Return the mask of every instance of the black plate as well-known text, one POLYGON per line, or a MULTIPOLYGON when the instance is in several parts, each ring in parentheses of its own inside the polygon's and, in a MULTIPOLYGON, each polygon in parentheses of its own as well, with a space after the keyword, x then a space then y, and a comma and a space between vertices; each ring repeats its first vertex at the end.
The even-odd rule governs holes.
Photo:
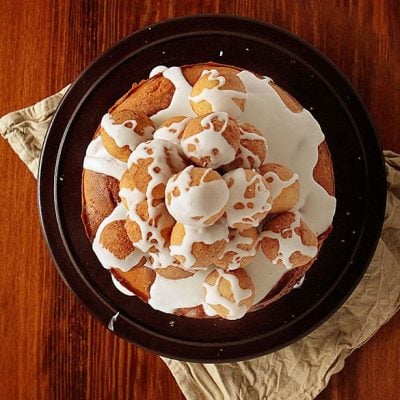
POLYGON ((50 126, 43 149, 38 182, 39 208, 44 234, 60 273, 66 283, 89 310, 106 326, 114 314, 120 313, 114 325, 115 333, 137 345, 159 354, 178 359, 209 362, 228 361, 251 358, 274 351, 304 336, 323 322, 344 302, 362 277, 375 249, 383 221, 386 189, 384 165, 376 134, 362 102, 347 79, 325 56, 305 42, 280 28, 244 18, 225 16, 197 16, 167 21, 136 32, 118 43, 89 66, 74 83, 62 101, 50 126), (205 62, 210 60, 239 66, 270 77, 312 111, 321 126, 332 154, 338 203, 332 232, 322 249, 319 258, 307 275, 304 285, 265 309, 247 315, 239 321, 198 320, 161 313, 137 299, 122 295, 112 285, 109 272, 105 271, 98 262, 85 235, 80 218, 81 202, 81 173, 85 151, 102 116, 115 101, 130 88, 131 83, 146 78, 153 67, 162 64, 169 66, 205 62))

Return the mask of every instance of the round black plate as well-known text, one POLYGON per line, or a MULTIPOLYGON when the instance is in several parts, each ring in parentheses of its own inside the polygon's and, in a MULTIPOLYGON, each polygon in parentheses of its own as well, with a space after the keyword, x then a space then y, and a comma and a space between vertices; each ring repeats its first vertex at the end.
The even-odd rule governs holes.
POLYGON ((120 313, 114 324, 115 333, 137 345, 159 354, 178 359, 209 362, 228 361, 250 358, 274 351, 304 336, 324 321, 344 302, 361 278, 375 249, 383 221, 386 191, 384 165, 376 134, 363 105, 349 82, 328 59, 307 43, 277 27, 238 17, 224 16, 199 16, 172 20, 151 26, 129 36, 110 49, 89 66, 74 83, 62 101, 50 126, 43 149, 38 182, 39 208, 44 234, 59 271, 66 283, 90 311, 107 327, 113 315, 120 313), (80 218, 81 204, 81 174, 85 151, 103 114, 134 82, 146 78, 153 67, 161 64, 169 66, 205 62, 210 60, 239 66, 271 77, 309 109, 320 123, 332 154, 338 204, 331 235, 325 243, 318 259, 307 275, 304 285, 265 309, 251 313, 239 321, 197 320, 160 313, 136 298, 125 297, 112 286, 109 273, 100 266, 85 235, 80 218))

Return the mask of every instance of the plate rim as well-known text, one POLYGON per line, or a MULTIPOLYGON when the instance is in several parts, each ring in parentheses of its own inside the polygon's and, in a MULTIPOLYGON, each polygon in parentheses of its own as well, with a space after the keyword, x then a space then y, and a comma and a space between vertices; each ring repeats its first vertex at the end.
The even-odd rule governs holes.
MULTIPOLYGON (((47 161, 46 156, 52 133, 58 122, 57 117, 69 99, 70 94, 74 92, 75 88, 81 84, 81 80, 89 71, 117 48, 121 47, 133 37, 146 32, 151 28, 160 27, 170 24, 178 24, 182 21, 194 20, 215 19, 227 21, 238 20, 248 23, 258 25, 262 29, 268 28, 288 37, 296 43, 305 46, 325 62, 337 74, 350 90, 370 127, 377 145, 380 149, 379 138, 362 100, 347 77, 342 73, 330 59, 303 39, 277 26, 248 18, 229 15, 213 15, 206 14, 202 15, 174 18, 151 25, 130 34, 116 43, 90 63, 77 78, 67 91, 60 103, 49 126, 43 146, 39 164, 38 183, 38 205, 41 228, 56 267, 63 280, 85 307, 93 315, 105 325, 104 321, 91 309, 71 285, 58 262, 53 240, 49 233, 48 210, 46 212, 43 182, 46 178, 44 168, 47 161)), ((363 268, 359 270, 358 279, 353 280, 353 284, 341 296, 341 301, 335 302, 335 306, 331 307, 329 311, 324 313, 324 318, 319 318, 317 322, 309 326, 302 334, 285 341, 284 343, 271 348, 267 351, 253 352, 247 356, 234 357, 230 356, 226 358, 221 354, 215 358, 189 357, 162 351, 157 349, 157 354, 187 361, 208 362, 221 362, 242 360, 259 356, 286 346, 303 337, 326 321, 331 315, 337 311, 350 295, 358 284, 369 264, 374 252, 370 251, 368 259, 363 268)), ((122 336, 125 339, 152 352, 156 351, 152 346, 148 347, 144 344, 122 336)), ((54 187, 53 200, 56 205, 57 183, 57 175, 54 174, 53 189, 54 187)), ((57 153, 57 161, 53 168, 58 166, 58 160, 65 136, 64 132, 57 153)), ((379 239, 381 226, 381 222, 377 233, 372 248, 375 249, 379 239)), ((65 127, 66 133, 76 111, 74 111, 65 127)), ((384 209, 384 202, 381 206, 380 217, 383 223, 384 209)), ((383 154, 380 150, 381 157, 381 172, 384 172, 383 154)), ((91 88, 100 80, 102 75, 93 81, 91 88)), ((124 321, 125 316, 121 315, 119 320, 124 321)), ((80 100, 81 102, 87 95, 86 91, 84 95, 80 100)), ((109 303, 104 303, 108 308, 112 309, 109 303)), ((332 297, 332 292, 325 300, 332 297)), ((306 316, 317 312, 314 310, 306 316)), ((74 110, 80 107, 75 105, 74 110)), ((55 209, 53 214, 57 217, 55 209)), ((321 303, 316 309, 320 309, 321 303)), ((119 331, 114 331, 117 335, 119 331)), ((300 322, 298 320, 294 325, 300 322)), ((98 293, 94 294, 99 297, 98 293)))

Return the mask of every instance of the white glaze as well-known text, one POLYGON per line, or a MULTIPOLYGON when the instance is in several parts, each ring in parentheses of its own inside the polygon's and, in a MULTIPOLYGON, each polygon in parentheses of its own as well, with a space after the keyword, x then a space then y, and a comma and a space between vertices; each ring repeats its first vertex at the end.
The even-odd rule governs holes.
POLYGON ((119 195, 121 199, 125 199, 126 202, 129 210, 137 206, 138 203, 146 199, 146 196, 136 188, 132 189, 126 188, 121 188, 119 192, 119 195))
POLYGON ((158 139, 165 140, 180 146, 180 137, 184 130, 187 124, 191 119, 187 117, 182 120, 183 121, 178 122, 174 122, 168 126, 163 126, 158 128, 154 133, 154 139, 158 139))
POLYGON ((192 181, 191 174, 195 167, 192 165, 187 167, 177 175, 170 178, 166 187, 166 205, 168 210, 175 220, 185 225, 200 226, 210 225, 205 222, 211 217, 221 212, 225 207, 227 203, 229 195, 229 190, 224 180, 220 179, 205 182, 204 180, 211 169, 206 170, 200 180, 199 185, 195 186, 191 185, 192 181), (179 196, 175 197, 173 193, 175 188, 179 190, 179 196), (169 195, 171 196, 169 202, 169 195))
POLYGON ((152 69, 149 75, 149 78, 151 78, 160 73, 162 73, 167 70, 168 70, 168 67, 161 65, 159 66, 157 66, 152 69))
POLYGON ((179 153, 178 145, 162 140, 152 140, 139 144, 129 157, 128 164, 129 169, 133 164, 145 159, 152 159, 147 171, 151 178, 146 189, 145 197, 148 203, 148 210, 149 218, 145 221, 138 215, 136 206, 140 197, 133 190, 132 197, 134 198, 129 198, 130 205, 128 215, 131 220, 137 223, 141 232, 141 239, 133 244, 137 247, 145 252, 150 250, 153 246, 160 250, 166 244, 164 238, 161 233, 162 229, 170 223, 170 219, 163 203, 154 208, 153 203, 153 191, 155 187, 161 184, 165 185, 174 172, 183 169, 186 165, 179 153))
MULTIPOLYGON (((238 74, 245 86, 248 96, 241 119, 254 125, 268 138, 268 162, 277 162, 286 165, 299 175, 301 189, 298 213, 316 234, 322 234, 331 224, 335 210, 336 200, 325 191, 313 178, 313 170, 318 158, 318 145, 325 140, 318 123, 306 109, 297 114, 289 110, 275 91, 269 84, 270 78, 259 78, 247 71, 243 71, 238 74)), ((176 308, 187 307, 194 307, 201 304, 207 308, 203 301, 203 282, 205 277, 214 267, 204 270, 199 270, 191 277, 179 280, 169 280, 158 275, 151 289, 151 298, 149 303, 152 307, 171 314, 176 308)), ((195 116, 190 106, 188 98, 192 88, 183 76, 180 69, 176 67, 171 68, 162 67, 153 70, 153 74, 162 72, 176 87, 170 106, 151 117, 157 127, 165 120, 177 115, 195 116)), ((268 261, 259 247, 254 260, 245 268, 255 286, 255 303, 261 301, 273 288, 287 270, 283 265, 275 265, 268 261)), ((101 139, 97 138, 89 145, 83 168, 110 175, 119 179, 126 168, 125 164, 111 157, 102 146, 101 139)), ((206 311, 211 315, 213 311, 206 311)))
POLYGON ((170 245, 170 251, 172 256, 181 256, 185 257, 185 261, 181 263, 187 269, 191 268, 196 262, 196 258, 193 254, 192 249, 193 244, 201 242, 209 245, 221 240, 228 242, 228 237, 229 233, 228 228, 224 223, 218 222, 208 227, 196 227, 185 225, 184 226, 185 233, 181 244, 177 245, 170 245))
POLYGON ((187 278, 176 280, 165 278, 158 274, 157 274, 154 282, 150 290, 150 295, 149 304, 155 309, 168 313, 173 313, 175 309, 180 308, 194 307, 203 303, 203 291, 202 284, 209 270, 199 270, 193 275, 187 278))
POLYGON ((139 143, 152 139, 152 135, 155 129, 151 126, 147 126, 143 128, 143 133, 142 135, 136 132, 137 124, 137 120, 126 120, 121 124, 117 124, 110 113, 106 113, 102 118, 101 122, 101 126, 110 137, 114 140, 118 147, 128 146, 131 151, 135 149, 139 143), (128 127, 129 124, 132 127, 128 127))
POLYGON ((268 149, 267 141, 265 137, 253 132, 249 132, 245 130, 239 126, 240 131, 241 135, 239 149, 237 153, 236 158, 240 158, 244 161, 241 166, 244 168, 253 168, 257 170, 261 166, 265 159, 260 159, 260 157, 245 146, 243 140, 252 141, 256 141, 260 142, 260 146, 264 146, 267 151, 268 149))
POLYGON ((209 157, 209 160, 202 166, 206 167, 217 168, 234 160, 236 152, 229 142, 225 138, 223 134, 228 125, 228 114, 225 112, 214 112, 203 117, 200 123, 203 129, 198 133, 188 137, 182 138, 181 143, 182 149, 184 153, 188 158, 193 157, 198 158, 209 157), (212 119, 216 119, 224 124, 219 131, 215 129, 212 119), (189 150, 189 146, 194 146, 195 150, 193 151, 189 150), (213 150, 218 150, 217 154, 213 154, 213 150))
POLYGON ((126 258, 122 259, 119 258, 106 248, 100 243, 100 237, 104 229, 109 223, 120 220, 125 220, 127 217, 127 210, 120 202, 119 204, 108 217, 105 218, 100 225, 96 233, 92 246, 93 250, 103 267, 107 269, 116 268, 120 269, 122 271, 128 271, 139 263, 145 255, 139 249, 135 248, 126 258))
POLYGON ((210 70, 204 70, 201 75, 201 77, 208 75, 207 77, 208 81, 212 82, 215 86, 211 88, 204 88, 196 97, 189 96, 189 100, 193 102, 198 103, 205 101, 211 105, 211 110, 214 112, 226 112, 234 119, 240 118, 242 111, 233 99, 244 100, 248 98, 247 94, 241 91, 222 89, 222 86, 225 84, 226 80, 216 69, 212 69, 210 70))
POLYGON ((158 112, 149 118, 155 123, 156 127, 158 127, 166 120, 174 116, 181 115, 192 117, 196 116, 189 103, 188 98, 192 89, 191 85, 186 80, 182 73, 181 68, 177 67, 170 67, 162 72, 163 76, 171 81, 175 87, 175 91, 172 98, 169 106, 165 109, 158 112))
MULTIPOLYGON (((239 281, 238 277, 219 268, 214 270, 218 272, 218 277, 214 285, 211 285, 206 282, 203 282, 203 286, 206 290, 205 298, 204 300, 207 305, 222 305, 228 312, 227 319, 232 320, 242 318, 248 310, 247 306, 239 303, 252 296, 253 292, 251 289, 244 289, 240 287, 239 281), (219 285, 222 278, 229 282, 234 300, 233 302, 223 296, 222 295, 219 290, 219 285)), ((205 308, 205 311, 208 312, 209 308, 205 308)))
POLYGON ((279 281, 282 277, 288 270, 284 267, 285 266, 272 264, 265 256, 260 246, 255 257, 249 265, 245 267, 245 270, 249 276, 253 283, 255 287, 255 295, 254 304, 256 304, 265 298, 265 297, 274 287, 279 281))
POLYGON ((238 75, 244 84, 249 95, 241 119, 250 122, 266 135, 268 142, 268 162, 276 162, 287 166, 298 174, 301 188, 300 198, 297 209, 312 231, 318 235, 326 231, 332 222, 336 206, 336 199, 328 194, 313 178, 313 171, 318 159, 318 145, 324 141, 324 136, 319 125, 310 112, 305 109, 297 113, 291 111, 283 102, 277 93, 269 83, 271 79, 267 77, 259 78, 249 71, 241 71, 238 75))
POLYGON ((258 239, 254 240, 251 236, 243 236, 241 232, 246 232, 235 229, 231 229, 229 237, 229 241, 225 248, 223 257, 229 252, 235 253, 228 265, 228 270, 234 270, 240 267, 240 262, 243 257, 252 257, 256 255, 258 239), (247 246, 252 245, 249 249, 243 249, 242 247, 243 245, 247 246))
POLYGON ((128 218, 136 223, 139 227, 141 235, 141 239, 135 242, 133 245, 144 252, 148 252, 152 248, 159 250, 163 248, 167 244, 162 234, 163 229, 171 225, 171 220, 164 204, 161 204, 156 207, 148 206, 148 212, 149 216, 148 220, 143 220, 137 212, 137 207, 130 207, 128 214, 128 218))
MULTIPOLYGON (((194 275, 188 278, 176 280, 167 279, 157 274, 150 291, 150 299, 149 304, 154 308, 164 312, 171 313, 177 308, 181 308, 194 307, 202 305, 207 315, 211 316, 216 315, 216 312, 204 302, 203 285, 206 276, 216 268, 210 267, 207 269, 197 270, 194 275)), ((259 248, 254 259, 245 269, 254 285, 255 291, 254 305, 264 299, 267 294, 271 291, 287 270, 286 268, 280 265, 274 265, 267 259, 261 249, 259 248)))
POLYGON ((160 247, 157 252, 149 254, 150 262, 151 260, 149 267, 155 269, 162 268, 166 268, 170 266, 179 266, 179 262, 172 256, 168 247, 160 247))
POLYGON ((272 199, 276 198, 281 194, 284 189, 289 187, 299 180, 298 174, 294 173, 288 180, 284 180, 279 177, 279 175, 272 171, 268 171, 270 172, 267 172, 263 175, 269 184, 269 191, 270 189, 272 199))
MULTIPOLYGON (((299 175, 301 190, 298 211, 311 229, 318 235, 324 232, 331 224, 335 210, 336 202, 335 198, 329 195, 313 178, 312 172, 317 161, 318 155, 317 147, 324 140, 324 136, 317 121, 313 117, 311 113, 304 109, 300 113, 295 113, 289 110, 269 83, 271 79, 267 77, 259 78, 249 71, 241 71, 238 75, 245 85, 248 96, 241 119, 251 123, 264 133, 268 139, 269 149, 268 161, 281 163, 293 170, 299 175)), ((168 107, 150 118, 155 122, 160 121, 158 125, 165 120, 177 115, 195 116, 190 106, 188 99, 191 91, 191 87, 183 76, 179 67, 173 67, 160 70, 156 67, 156 72, 162 72, 176 87, 171 103, 168 107)), ((120 162, 109 155, 102 146, 94 146, 95 142, 102 142, 98 137, 88 148, 84 168, 116 177, 118 180, 122 176, 124 163, 120 162), (95 158, 93 161, 93 147, 96 147, 95 158)))
POLYGON ((279 245, 278 256, 271 262, 274 264, 282 263, 287 269, 291 269, 294 264, 290 261, 290 257, 297 251, 306 256, 312 258, 316 256, 318 251, 318 246, 309 246, 302 243, 301 236, 298 235, 295 230, 300 227, 301 223, 300 215, 295 212, 295 218, 291 225, 280 233, 277 233, 269 230, 261 232, 261 240, 265 237, 277 240, 279 245), (282 236, 283 233, 285 237, 282 236))
POLYGON ((91 141, 86 151, 86 154, 84 159, 83 168, 89 170, 99 173, 114 177, 119 181, 127 168, 127 164, 115 158, 108 153, 103 144, 100 136, 99 136, 91 141))
POLYGON ((266 213, 271 210, 270 197, 270 192, 265 186, 260 174, 257 173, 248 181, 245 174, 246 170, 242 168, 238 168, 227 173, 223 177, 229 186, 229 181, 233 179, 233 185, 229 187, 229 198, 226 208, 226 215, 228 226, 232 227, 236 224, 240 223, 244 223, 249 226, 258 226, 260 222, 260 218, 254 218, 255 215, 259 213, 266 213), (245 198, 245 193, 248 187, 254 183, 255 185, 254 198, 245 198), (243 205, 242 210, 234 207, 239 203, 243 205), (247 206, 252 203, 252 207, 247 206))
POLYGON ((124 286, 116 279, 112 273, 110 273, 112 281, 112 282, 117 290, 121 292, 123 294, 129 296, 135 296, 135 294, 129 290, 124 286))
POLYGON ((153 197, 153 189, 160 184, 166 184, 168 180, 175 172, 183 169, 186 165, 179 153, 179 149, 177 145, 166 141, 157 139, 141 143, 136 148, 131 154, 128 160, 128 168, 131 168, 134 163, 138 163, 139 160, 148 159, 153 159, 147 171, 151 178, 146 190, 146 196, 150 201, 153 197))

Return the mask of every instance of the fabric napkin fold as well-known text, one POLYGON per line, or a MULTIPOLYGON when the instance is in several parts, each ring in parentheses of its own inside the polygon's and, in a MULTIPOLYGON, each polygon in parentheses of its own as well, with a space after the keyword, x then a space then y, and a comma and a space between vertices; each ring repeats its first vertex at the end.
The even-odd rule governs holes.
MULTIPOLYGON (((378 247, 365 275, 356 289, 343 306, 325 323, 303 339, 283 349, 271 354, 244 362, 217 364, 192 363, 162 358, 169 368, 187 399, 203 399, 207 400, 234 399, 252 400, 259 399, 279 399, 292 400, 313 399, 326 387, 331 376, 341 370, 348 356, 372 337, 382 325, 396 313, 400 306, 400 155, 389 151, 385 151, 388 188, 385 221, 378 247)), ((8 114, 0 118, 0 132, 36 178, 40 154, 47 127, 68 86, 59 92, 29 107, 8 114)))

